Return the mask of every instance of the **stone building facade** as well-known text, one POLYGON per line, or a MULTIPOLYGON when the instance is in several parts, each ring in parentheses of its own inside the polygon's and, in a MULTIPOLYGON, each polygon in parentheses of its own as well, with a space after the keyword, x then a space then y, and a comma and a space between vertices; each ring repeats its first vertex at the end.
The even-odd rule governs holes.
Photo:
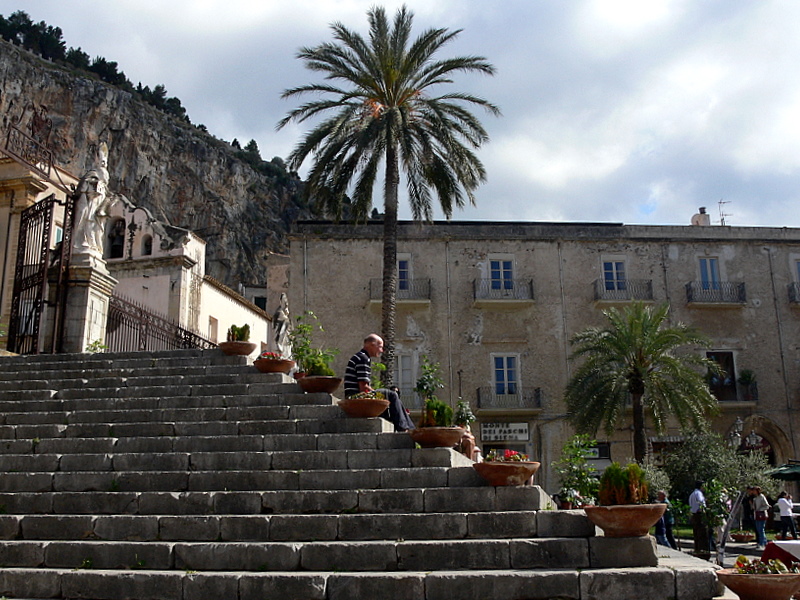
MULTIPOLYGON (((722 363, 728 375, 711 386, 720 400, 721 412, 712 427, 733 440, 737 417, 743 422, 737 442, 760 447, 778 464, 795 456, 800 419, 795 407, 800 395, 800 229, 709 226, 706 215, 695 215, 692 226, 645 226, 602 223, 438 222, 432 224, 400 223, 398 245, 398 288, 395 380, 407 405, 420 407, 412 391, 423 355, 440 364, 446 387, 439 396, 454 404, 459 397, 469 402, 479 419, 472 429, 484 451, 494 447, 523 450, 544 465, 540 481, 550 493, 558 492, 558 482, 547 467, 558 456, 562 444, 574 432, 566 420, 562 394, 573 367, 568 339, 583 328, 604 324, 603 308, 624 306, 635 299, 670 305, 670 321, 688 323, 706 334, 713 344, 708 355, 722 363), (757 385, 737 381, 748 370, 756 376, 757 385)), ((291 236, 289 297, 293 314, 312 309, 326 327, 323 342, 341 349, 336 366, 341 373, 350 354, 359 348, 363 335, 380 329, 382 250, 382 223, 358 225, 300 221, 291 236)), ((627 424, 608 437, 598 431, 598 462, 632 457, 632 430, 627 424)), ((681 432, 674 427, 661 438, 650 432, 654 452, 680 439, 681 432)))

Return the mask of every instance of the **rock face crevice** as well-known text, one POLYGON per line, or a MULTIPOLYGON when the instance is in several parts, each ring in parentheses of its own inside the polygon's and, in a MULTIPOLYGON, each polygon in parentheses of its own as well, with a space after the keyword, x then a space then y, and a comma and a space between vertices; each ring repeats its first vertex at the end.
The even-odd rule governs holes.
POLYGON ((261 173, 236 156, 237 150, 228 144, 139 100, 135 95, 92 78, 89 74, 76 72, 44 60, 0 39, 0 144, 4 144, 6 130, 10 122, 19 119, 28 105, 45 106, 53 124, 50 142, 56 165, 79 176, 87 167, 95 147, 104 140, 110 147, 109 165, 110 187, 170 224, 192 230, 207 242, 208 274, 232 287, 241 282, 253 284, 264 282, 266 278, 265 255, 269 252, 287 252, 286 235, 293 221, 312 215, 302 198, 302 182, 295 177, 278 173, 274 177, 261 173))

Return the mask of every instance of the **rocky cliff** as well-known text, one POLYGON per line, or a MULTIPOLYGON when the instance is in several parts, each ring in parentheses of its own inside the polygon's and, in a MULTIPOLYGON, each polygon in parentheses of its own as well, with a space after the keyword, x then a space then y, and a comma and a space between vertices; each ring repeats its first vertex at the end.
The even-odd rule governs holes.
POLYGON ((311 215, 301 201, 301 181, 281 173, 271 176, 260 173, 236 156, 236 149, 187 123, 177 120, 140 101, 132 94, 108 85, 84 73, 72 72, 0 40, 0 133, 4 138, 8 122, 19 119, 27 105, 45 106, 53 123, 50 144, 54 152, 56 165, 78 175, 85 171, 94 146, 105 140, 110 146, 109 166, 111 188, 170 224, 192 230, 207 242, 208 274, 234 287, 237 283, 262 284, 265 280, 265 255, 271 251, 284 253, 287 249, 286 232, 293 221, 311 215))

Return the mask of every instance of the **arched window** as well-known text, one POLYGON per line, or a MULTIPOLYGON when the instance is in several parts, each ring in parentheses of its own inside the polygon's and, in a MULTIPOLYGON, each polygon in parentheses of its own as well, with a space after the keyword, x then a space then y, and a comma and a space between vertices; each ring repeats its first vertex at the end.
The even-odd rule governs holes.
POLYGON ((148 256, 152 255, 152 244, 153 240, 151 235, 145 235, 142 241, 142 253, 141 251, 142 256, 148 256))
POLYGON ((125 219, 116 219, 111 225, 109 232, 109 258, 123 258, 124 254, 124 250, 126 227, 125 219))

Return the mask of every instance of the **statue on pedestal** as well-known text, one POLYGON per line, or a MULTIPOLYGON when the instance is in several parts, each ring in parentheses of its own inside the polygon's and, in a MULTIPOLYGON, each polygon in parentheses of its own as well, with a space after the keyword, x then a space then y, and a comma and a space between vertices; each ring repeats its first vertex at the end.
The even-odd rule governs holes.
POLYGON ((289 334, 291 327, 291 320, 289 314, 288 298, 285 293, 281 293, 279 304, 273 316, 272 322, 275 335, 275 343, 277 352, 279 352, 282 358, 291 358, 292 350, 291 344, 289 340, 289 334))
POLYGON ((75 223, 72 240, 72 254, 95 254, 102 258, 105 224, 109 217, 108 211, 118 198, 108 190, 109 175, 107 167, 108 155, 108 147, 104 141, 99 146, 93 167, 81 177, 76 192, 77 198, 75 208, 75 223))

